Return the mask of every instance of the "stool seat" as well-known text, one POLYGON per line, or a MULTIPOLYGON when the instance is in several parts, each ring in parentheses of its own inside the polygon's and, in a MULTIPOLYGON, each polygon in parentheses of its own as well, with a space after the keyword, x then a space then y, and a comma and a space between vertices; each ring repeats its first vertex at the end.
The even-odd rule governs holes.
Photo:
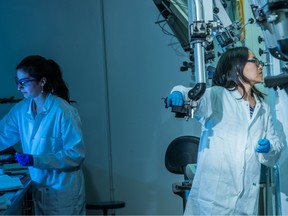
POLYGON ((114 209, 121 208, 125 207, 125 202, 123 201, 103 201, 99 202, 95 202, 90 204, 86 204, 86 209, 97 210, 101 210, 99 209, 103 210, 103 214, 106 215, 107 215, 109 209, 114 209))

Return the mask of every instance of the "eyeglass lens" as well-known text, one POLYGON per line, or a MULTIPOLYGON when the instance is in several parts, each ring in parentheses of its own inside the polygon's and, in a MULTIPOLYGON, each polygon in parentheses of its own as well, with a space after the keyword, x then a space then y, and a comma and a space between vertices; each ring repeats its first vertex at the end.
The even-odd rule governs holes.
POLYGON ((20 85, 22 87, 24 87, 29 83, 33 81, 36 81, 36 79, 32 78, 33 79, 28 78, 18 79, 16 76, 15 78, 15 82, 17 86, 20 85))
POLYGON ((257 58, 250 58, 252 59, 248 59, 247 62, 251 62, 256 64, 257 67, 261 66, 259 65, 263 66, 265 64, 257 58))

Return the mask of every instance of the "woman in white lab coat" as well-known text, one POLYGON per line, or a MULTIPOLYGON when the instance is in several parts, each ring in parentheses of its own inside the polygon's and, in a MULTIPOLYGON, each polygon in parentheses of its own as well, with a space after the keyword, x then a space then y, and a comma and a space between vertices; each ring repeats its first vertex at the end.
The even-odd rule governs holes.
MULTIPOLYGON (((221 56, 217 66, 213 80, 213 87, 207 88, 204 94, 198 101, 198 105, 194 113, 194 117, 202 124, 202 130, 198 154, 197 169, 186 206, 184 215, 256 215, 258 211, 258 200, 261 164, 272 166, 276 163, 284 147, 276 135, 271 118, 269 106, 263 101, 264 95, 254 86, 262 81, 262 66, 260 62, 248 48, 244 47, 239 47, 228 50, 221 56)), ((181 86, 176 86, 172 90, 167 99, 168 105, 183 105, 183 100, 188 100, 188 91, 192 88, 188 88, 181 86)))
POLYGON ((23 149, 23 154, 20 153, 16 154, 16 159, 21 165, 29 167, 32 183, 32 191, 34 206, 34 213, 37 215, 85 215, 85 195, 84 178, 82 170, 82 164, 85 157, 85 149, 81 129, 81 122, 77 110, 69 104, 69 95, 68 89, 64 81, 58 64, 52 60, 48 60, 40 56, 28 56, 21 61, 16 68, 17 72, 16 81, 18 88, 25 98, 13 107, 9 113, 0 121, 0 150, 10 147, 19 141, 21 141, 23 149))

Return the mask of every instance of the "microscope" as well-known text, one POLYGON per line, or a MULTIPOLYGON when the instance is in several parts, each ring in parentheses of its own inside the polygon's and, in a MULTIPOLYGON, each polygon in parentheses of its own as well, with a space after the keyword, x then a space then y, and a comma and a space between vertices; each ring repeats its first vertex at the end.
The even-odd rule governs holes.
MULTIPOLYGON (((179 41, 184 51, 189 53, 190 63, 185 62, 181 70, 190 69, 195 74, 196 82, 192 89, 188 92, 189 101, 185 101, 183 107, 172 107, 171 111, 175 113, 175 117, 179 117, 188 119, 193 117, 193 110, 197 105, 195 102, 203 95, 206 89, 207 74, 215 69, 213 65, 222 52, 232 47, 243 46, 241 36, 246 25, 256 22, 260 27, 264 36, 258 39, 259 43, 264 41, 267 51, 259 50, 260 55, 264 53, 269 53, 275 58, 284 62, 288 62, 288 1, 272 0, 249 0, 249 2, 254 18, 250 18, 246 24, 238 20, 232 22, 226 10, 227 4, 225 0, 187 0, 153 0, 165 20, 155 22, 158 24, 162 22, 167 22, 172 31, 179 41), (216 54, 216 43, 220 49, 216 54)), ((288 63, 281 70, 282 73, 276 76, 265 76, 264 82, 265 87, 277 89, 285 89, 288 94, 288 63)), ((266 62, 266 67, 270 64, 266 62)), ((165 101, 167 107, 167 101, 165 101)))

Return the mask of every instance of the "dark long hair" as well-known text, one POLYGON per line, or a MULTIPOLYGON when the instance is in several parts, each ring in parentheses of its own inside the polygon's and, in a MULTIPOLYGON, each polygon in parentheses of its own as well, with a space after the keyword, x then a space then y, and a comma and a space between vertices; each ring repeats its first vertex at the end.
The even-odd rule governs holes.
POLYGON ((46 83, 43 88, 44 93, 51 93, 60 97, 64 99, 69 102, 70 102, 69 95, 69 89, 68 89, 66 84, 62 77, 62 73, 60 68, 58 64, 53 60, 49 59, 49 60, 41 56, 37 55, 32 55, 25 58, 17 65, 16 70, 21 69, 32 77, 40 81, 44 76, 47 80, 46 83))
MULTIPOLYGON (((242 89, 244 93, 243 92, 242 98, 246 96, 247 93, 241 80, 246 83, 250 83, 248 79, 244 76, 243 71, 248 59, 249 53, 249 49, 246 47, 238 47, 232 48, 227 50, 226 52, 222 54, 217 65, 214 76, 212 81, 212 85, 221 86, 225 88, 230 91, 237 89, 238 85, 242 89)), ((257 95, 260 99, 260 100, 264 98, 264 94, 257 89, 254 85, 250 85, 252 86, 251 93, 257 95)))

